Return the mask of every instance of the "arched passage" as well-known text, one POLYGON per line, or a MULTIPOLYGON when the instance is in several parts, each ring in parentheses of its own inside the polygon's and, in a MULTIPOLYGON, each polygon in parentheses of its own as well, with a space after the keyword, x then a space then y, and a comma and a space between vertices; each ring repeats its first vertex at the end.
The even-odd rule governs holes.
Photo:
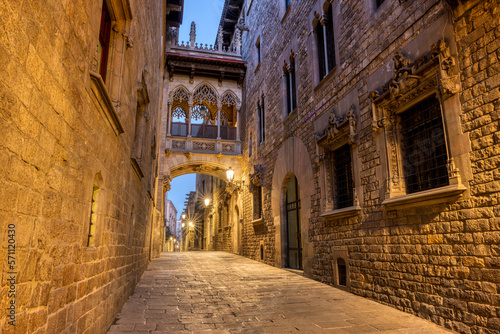
POLYGON ((310 277, 312 272, 313 246, 308 237, 310 215, 311 209, 311 199, 314 192, 314 184, 309 181, 313 179, 313 172, 307 149, 301 140, 295 137, 290 137, 283 145, 279 151, 278 155, 274 168, 271 199, 273 217, 274 217, 276 247, 275 252, 275 263, 282 267, 287 265, 286 250, 286 209, 286 192, 288 184, 292 176, 296 176, 298 188, 300 189, 300 223, 302 262, 302 267, 306 276, 310 277))

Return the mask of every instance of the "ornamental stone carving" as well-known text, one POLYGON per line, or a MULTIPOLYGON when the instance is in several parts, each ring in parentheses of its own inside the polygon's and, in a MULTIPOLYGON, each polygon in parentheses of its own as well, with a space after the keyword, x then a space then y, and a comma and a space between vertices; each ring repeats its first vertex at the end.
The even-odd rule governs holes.
POLYGON ((317 141, 318 145, 323 146, 329 149, 334 149, 342 145, 347 142, 352 145, 357 145, 358 143, 356 128, 357 124, 355 113, 354 114, 355 107, 351 106, 348 113, 341 117, 336 116, 336 112, 332 110, 329 117, 328 124, 324 131, 317 136, 317 141))
POLYGON ((459 92, 461 87, 460 84, 459 75, 455 73, 456 62, 454 57, 451 56, 450 50, 448 45, 441 39, 432 46, 431 50, 431 54, 438 57, 439 61, 440 73, 440 82, 439 87, 441 92, 445 98, 447 98, 459 92))
POLYGON ((171 180, 170 176, 166 176, 165 178, 164 176, 163 183, 163 191, 164 193, 171 190, 171 184, 170 186, 171 180))

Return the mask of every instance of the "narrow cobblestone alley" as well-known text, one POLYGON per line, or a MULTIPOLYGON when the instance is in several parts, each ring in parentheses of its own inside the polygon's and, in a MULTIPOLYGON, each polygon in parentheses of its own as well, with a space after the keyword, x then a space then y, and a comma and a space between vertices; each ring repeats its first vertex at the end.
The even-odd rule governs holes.
POLYGON ((184 252, 180 253, 163 253, 160 258, 153 261, 107 334, 132 333, 292 333, 298 332, 311 333, 376 333, 435 334, 451 332, 425 320, 281 269, 270 266, 239 256, 221 252, 184 252))

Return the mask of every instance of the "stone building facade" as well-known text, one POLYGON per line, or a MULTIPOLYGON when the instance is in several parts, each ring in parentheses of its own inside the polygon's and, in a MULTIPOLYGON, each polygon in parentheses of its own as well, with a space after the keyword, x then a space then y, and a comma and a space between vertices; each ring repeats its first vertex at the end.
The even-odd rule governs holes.
POLYGON ((160 129, 157 125, 162 102, 164 51, 167 24, 179 25, 182 7, 177 1, 127 0, 52 1, 4 1, 0 7, 0 60, 2 71, 0 78, 1 109, 0 120, 2 131, 0 138, 0 213, 3 271, 0 289, 1 298, 0 333, 105 333, 137 283, 149 260, 160 252, 163 222, 161 206, 156 206, 157 196, 162 194, 162 183, 158 188, 158 165, 160 129), (15 272, 15 296, 7 294, 11 286, 6 280, 7 272, 15 272), (9 305, 15 305, 15 310, 6 312, 9 305), (10 239, 15 248, 8 248, 10 239), (15 327, 8 323, 15 320, 15 327))
POLYGON ((240 217, 240 207, 241 203, 239 194, 240 192, 230 183, 209 175, 196 174, 196 185, 197 195, 195 200, 198 205, 195 212, 196 223, 200 232, 200 244, 203 250, 207 250, 224 251, 239 254, 241 249, 242 221, 240 217))
POLYGON ((247 63, 242 109, 242 179, 243 255, 272 265, 303 270, 304 275, 420 316, 461 333, 497 333, 500 328, 499 283, 500 199, 499 65, 500 48, 499 21, 500 4, 495 0, 473 1, 416 0, 412 1, 339 0, 269 1, 246 0, 241 5, 243 58, 247 63))
POLYGON ((178 237, 177 234, 177 211, 173 202, 167 199, 165 202, 164 216, 165 226, 165 231, 164 246, 163 251, 173 251, 176 245, 176 241, 178 237), (171 241, 167 236, 168 232, 172 239, 171 241))

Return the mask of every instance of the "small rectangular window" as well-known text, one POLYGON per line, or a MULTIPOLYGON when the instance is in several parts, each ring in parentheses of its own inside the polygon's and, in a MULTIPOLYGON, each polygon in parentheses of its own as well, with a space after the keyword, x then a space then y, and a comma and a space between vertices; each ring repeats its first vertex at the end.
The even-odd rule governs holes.
POLYGON ((99 52, 98 63, 99 73, 105 83, 106 77, 108 57, 110 44, 111 22, 110 14, 105 0, 103 2, 101 20, 100 24, 99 39, 98 48, 99 52))

